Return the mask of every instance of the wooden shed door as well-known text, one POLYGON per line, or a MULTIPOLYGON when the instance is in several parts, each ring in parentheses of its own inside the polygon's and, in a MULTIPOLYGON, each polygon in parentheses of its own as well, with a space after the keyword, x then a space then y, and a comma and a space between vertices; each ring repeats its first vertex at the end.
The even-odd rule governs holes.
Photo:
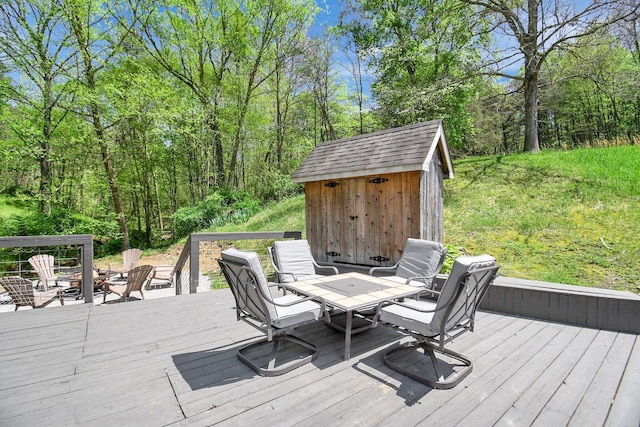
POLYGON ((415 179, 409 174, 394 174, 307 183, 307 237, 310 242, 315 258, 321 262, 339 262, 362 265, 377 266, 391 266, 398 260, 406 238, 416 236, 418 222, 413 221, 414 213, 418 205, 413 206, 419 198, 411 197, 413 180, 418 185, 420 179, 415 179))
POLYGON ((366 228, 365 223, 367 218, 363 215, 365 211, 366 197, 365 180, 361 178, 356 178, 342 181, 344 186, 339 196, 340 200, 339 210, 337 217, 339 221, 336 225, 337 240, 339 244, 341 254, 336 260, 342 262, 356 264, 360 264, 366 250, 365 241, 366 228))
POLYGON ((332 180, 307 183, 305 187, 306 197, 307 238, 317 261, 322 262, 338 262, 359 264, 364 257, 364 250, 365 226, 366 216, 362 214, 365 210, 365 179, 332 180))

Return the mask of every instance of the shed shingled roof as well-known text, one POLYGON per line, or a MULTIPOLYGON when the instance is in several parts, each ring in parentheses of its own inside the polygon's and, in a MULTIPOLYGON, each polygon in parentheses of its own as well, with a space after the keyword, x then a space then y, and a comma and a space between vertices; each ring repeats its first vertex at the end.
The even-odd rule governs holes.
POLYGON ((329 179, 348 178, 386 173, 395 173, 422 170, 426 171, 436 150, 441 154, 444 178, 453 178, 453 167, 443 127, 442 120, 434 120, 338 140, 323 142, 315 148, 292 175, 293 182, 308 182, 329 179))

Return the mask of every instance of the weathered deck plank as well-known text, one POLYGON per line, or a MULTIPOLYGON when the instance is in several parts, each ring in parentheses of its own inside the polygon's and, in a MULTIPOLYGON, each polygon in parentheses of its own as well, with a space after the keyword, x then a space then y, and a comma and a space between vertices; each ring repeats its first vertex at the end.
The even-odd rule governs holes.
POLYGON ((344 337, 320 323, 299 328, 297 335, 319 345, 320 353, 315 361, 280 377, 262 378, 236 359, 237 348, 261 336, 258 331, 236 320, 229 290, 207 293, 100 306, 86 304, 1 314, 0 349, 0 425, 131 425, 142 426, 183 425, 193 426, 218 424, 264 426, 317 425, 521 425, 572 423, 576 425, 638 425, 640 417, 636 396, 640 395, 640 342, 637 335, 612 332, 479 311, 476 332, 457 338, 451 347, 474 359, 474 372, 453 390, 433 390, 386 367, 382 360, 383 351, 407 337, 387 327, 379 327, 353 337, 351 361, 343 361, 344 337))
POLYGON ((614 402, 605 425, 609 426, 636 427, 640 419, 640 405, 638 405, 638 396, 640 396, 640 369, 637 368, 640 366, 640 339, 635 335, 634 345, 625 367, 625 371, 617 390, 614 402))
POLYGON ((588 425, 604 425, 608 411, 614 400, 617 390, 615 383, 621 380, 627 366, 627 362, 635 341, 636 337, 628 334, 616 334, 614 341, 602 361, 578 406, 571 416, 570 426, 582 427, 588 425))

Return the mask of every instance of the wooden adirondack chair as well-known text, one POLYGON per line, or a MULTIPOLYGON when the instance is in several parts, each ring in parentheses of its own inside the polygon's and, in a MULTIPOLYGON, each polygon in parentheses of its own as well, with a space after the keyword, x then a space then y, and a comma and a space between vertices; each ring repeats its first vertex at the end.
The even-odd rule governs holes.
POLYGON ((120 277, 124 277, 127 272, 136 266, 139 261, 142 254, 142 250, 133 248, 122 252, 123 260, 123 264, 108 264, 108 270, 111 274, 115 273, 119 273, 120 277))
POLYGON ((45 292, 48 292, 50 283, 58 284, 59 276, 54 273, 54 263, 55 261, 53 256, 44 254, 40 254, 30 257, 28 261, 39 276, 39 284, 42 284, 45 292))
POLYGON ((131 293, 136 291, 140 293, 143 300, 145 298, 142 289, 150 274, 153 267, 150 265, 140 265, 128 271, 126 283, 110 281, 104 281, 104 293, 103 302, 106 302, 107 295, 111 292, 115 293, 121 296, 121 301, 127 301, 131 293))
POLYGON ((32 306, 34 309, 43 307, 58 299, 61 305, 64 305, 64 300, 62 294, 62 290, 58 289, 54 291, 47 291, 35 294, 32 283, 30 280, 17 276, 8 276, 6 277, 0 277, 0 284, 8 293, 15 305, 15 311, 22 306, 32 306))

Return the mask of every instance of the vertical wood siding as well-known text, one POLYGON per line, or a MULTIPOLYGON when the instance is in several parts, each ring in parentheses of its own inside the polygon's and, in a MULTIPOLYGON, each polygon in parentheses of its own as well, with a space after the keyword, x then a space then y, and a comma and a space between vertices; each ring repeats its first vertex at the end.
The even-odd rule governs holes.
POLYGON ((305 184, 306 200, 307 236, 315 258, 321 262, 339 262, 362 265, 383 266, 393 265, 400 258, 406 239, 412 237, 442 241, 442 189, 443 175, 440 167, 430 167, 430 172, 408 172, 341 179, 309 182, 305 184), (385 257, 387 261, 377 261, 370 258, 385 257))

